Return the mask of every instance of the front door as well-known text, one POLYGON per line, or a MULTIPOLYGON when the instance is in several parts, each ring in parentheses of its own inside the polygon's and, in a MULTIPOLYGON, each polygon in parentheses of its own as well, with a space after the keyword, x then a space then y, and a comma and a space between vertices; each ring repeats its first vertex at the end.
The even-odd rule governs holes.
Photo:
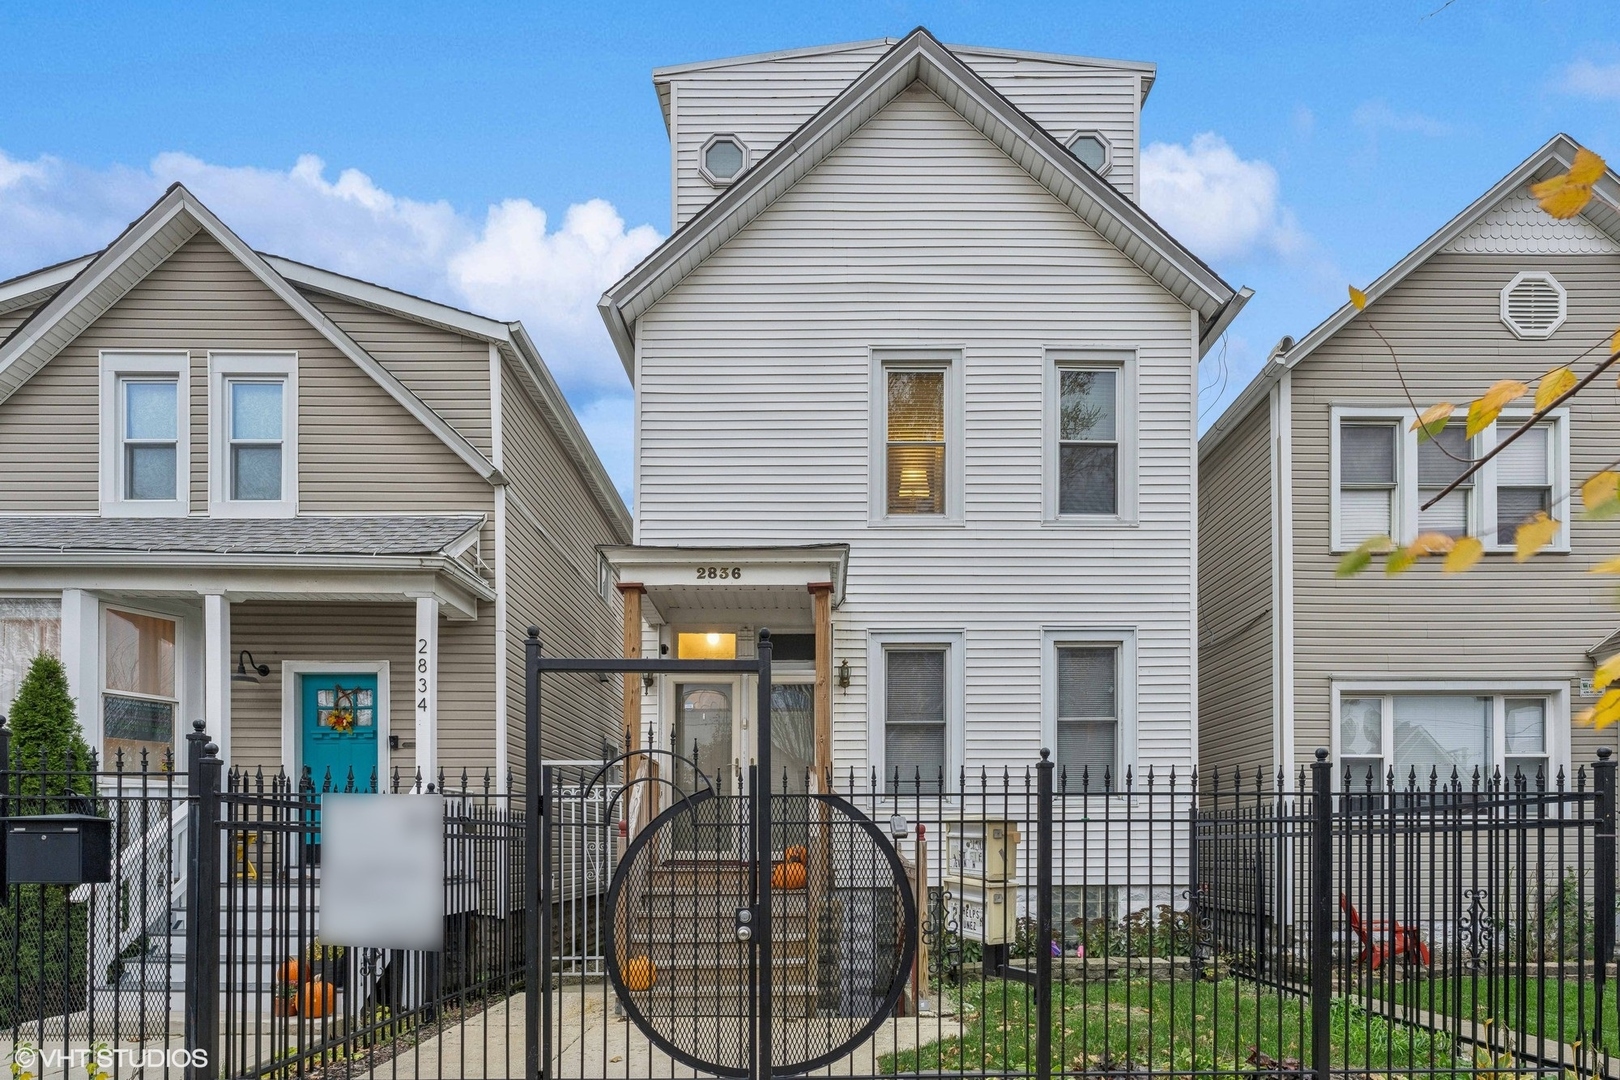
POLYGON ((370 791, 375 780, 378 790, 386 790, 387 780, 378 775, 378 677, 376 673, 306 673, 298 675, 301 742, 301 762, 316 791, 370 791))

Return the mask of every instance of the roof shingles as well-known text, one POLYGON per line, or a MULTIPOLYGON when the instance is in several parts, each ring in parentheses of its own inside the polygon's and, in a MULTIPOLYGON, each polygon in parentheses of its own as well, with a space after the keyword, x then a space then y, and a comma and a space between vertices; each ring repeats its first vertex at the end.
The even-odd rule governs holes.
POLYGON ((483 515, 395 516, 309 516, 269 519, 168 518, 104 518, 56 516, 0 517, 0 556, 25 552, 131 552, 221 554, 401 556, 435 556, 484 522, 483 515))

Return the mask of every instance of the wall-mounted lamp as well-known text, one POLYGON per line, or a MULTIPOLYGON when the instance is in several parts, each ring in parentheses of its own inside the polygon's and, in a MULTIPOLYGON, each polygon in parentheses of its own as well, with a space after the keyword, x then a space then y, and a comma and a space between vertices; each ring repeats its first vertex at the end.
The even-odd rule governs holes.
POLYGON ((649 672, 642 675, 642 685, 644 692, 650 693, 653 689, 655 685, 655 678, 654 674, 649 672))
POLYGON ((249 651, 244 649, 239 652, 238 665, 231 677, 233 682, 259 683, 262 677, 267 677, 270 673, 270 668, 266 665, 255 663, 253 656, 249 651))
POLYGON ((842 689, 847 689, 850 685, 851 679, 850 666, 847 658, 840 662, 836 675, 837 685, 842 689))

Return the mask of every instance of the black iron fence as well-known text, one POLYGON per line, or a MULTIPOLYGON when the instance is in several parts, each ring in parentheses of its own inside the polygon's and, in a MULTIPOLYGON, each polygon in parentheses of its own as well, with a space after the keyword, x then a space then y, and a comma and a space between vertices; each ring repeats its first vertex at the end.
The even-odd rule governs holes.
MULTIPOLYGON (((320 941, 320 799, 355 782, 224 772, 199 731, 183 774, 164 761, 89 772, 11 759, 0 781, 10 819, 75 813, 111 822, 111 880, 86 886, 10 884, 0 911, 0 1068, 33 1061, 35 1078, 82 1075, 85 1051, 112 1047, 107 1076, 524 1077, 531 1047, 542 1076, 599 1080, 704 1075, 641 1030, 638 1014, 695 1034, 715 1025, 738 984, 718 944, 733 930, 739 874, 771 873, 776 1045, 801 1048, 820 1074, 844 1076, 1216 1076, 1619 1075, 1620 1015, 1614 990, 1615 762, 1607 756, 1564 777, 1345 779, 1324 761, 1289 778, 1158 770, 1070 775, 1049 765, 939 777, 777 777, 769 859, 750 868, 723 803, 639 846, 642 866, 613 893, 615 871, 683 793, 651 783, 624 790, 594 763, 542 769, 545 907, 538 951, 548 990, 532 1019, 526 996, 526 831, 522 786, 487 777, 388 778, 387 788, 445 794, 446 948, 436 952, 344 948, 320 941), (871 824, 860 843, 891 848, 918 917, 893 1004, 875 990, 901 957, 878 859, 855 860, 827 826, 832 796, 871 824), (829 1062, 820 1058, 869 1030, 869 1038, 829 1062)), ((714 789, 746 792, 745 777, 731 776, 714 789)))

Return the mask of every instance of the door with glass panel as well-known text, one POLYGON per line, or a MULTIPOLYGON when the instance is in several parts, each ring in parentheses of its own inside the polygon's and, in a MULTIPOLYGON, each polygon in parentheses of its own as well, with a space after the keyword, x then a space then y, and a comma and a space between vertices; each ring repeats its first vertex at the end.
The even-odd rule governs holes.
POLYGON ((678 798, 695 794, 704 787, 698 773, 708 780, 718 798, 677 821, 672 838, 677 851, 685 855, 740 856, 745 838, 742 823, 747 820, 736 805, 742 786, 739 781, 737 751, 740 743, 739 684, 737 680, 694 682, 672 682, 674 772, 678 798))

